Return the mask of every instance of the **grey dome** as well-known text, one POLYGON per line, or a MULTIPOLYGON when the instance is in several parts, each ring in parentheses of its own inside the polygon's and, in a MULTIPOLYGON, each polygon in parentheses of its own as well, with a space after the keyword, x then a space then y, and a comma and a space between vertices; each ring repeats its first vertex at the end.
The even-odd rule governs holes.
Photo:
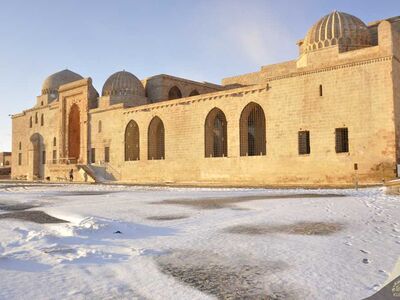
POLYGON ((102 96, 116 95, 123 96, 140 96, 145 97, 145 92, 144 87, 142 83, 136 76, 129 72, 125 71, 121 71, 113 74, 107 79, 103 87, 102 96))
POLYGON ((365 23, 356 17, 346 13, 334 11, 320 19, 308 32, 304 40, 303 47, 303 52, 309 52, 335 45, 339 45, 340 50, 343 51, 357 49, 371 45, 369 30, 365 23))
POLYGON ((59 72, 53 74, 46 78, 42 85, 42 94, 58 94, 58 89, 61 85, 73 82, 79 80, 83 79, 83 77, 82 76, 67 69, 66 69, 59 72))

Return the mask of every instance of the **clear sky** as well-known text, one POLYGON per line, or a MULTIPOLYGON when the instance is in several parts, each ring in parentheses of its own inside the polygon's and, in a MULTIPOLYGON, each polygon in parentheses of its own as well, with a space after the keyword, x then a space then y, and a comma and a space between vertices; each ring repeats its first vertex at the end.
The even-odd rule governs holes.
POLYGON ((34 106, 37 97, 40 93, 42 81, 49 75, 67 67, 83 76, 92 78, 98 92, 109 75, 123 69, 131 72, 141 79, 154 75, 164 73, 195 80, 219 83, 222 78, 255 71, 263 65, 294 59, 298 53, 296 41, 303 38, 308 30, 318 19, 334 10, 338 10, 355 15, 367 23, 373 21, 400 15, 400 0, 298 0, 180 0, 149 0, 143 1, 123 0, 1 0, 0 17, 0 151, 11 150, 11 121, 9 116, 34 106))

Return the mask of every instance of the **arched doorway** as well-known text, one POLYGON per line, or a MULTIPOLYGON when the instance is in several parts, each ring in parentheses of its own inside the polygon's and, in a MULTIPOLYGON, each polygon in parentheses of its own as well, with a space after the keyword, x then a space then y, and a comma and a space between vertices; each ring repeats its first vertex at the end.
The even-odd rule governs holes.
POLYGON ((78 160, 80 156, 80 113, 78 105, 74 104, 71 107, 69 115, 68 132, 68 158, 78 160))
POLYGON ((42 165, 45 161, 41 161, 42 156, 41 155, 44 150, 43 143, 43 139, 41 135, 37 133, 34 133, 30 138, 32 148, 31 149, 30 160, 30 164, 32 172, 32 179, 34 180, 43 178, 42 173, 42 165))

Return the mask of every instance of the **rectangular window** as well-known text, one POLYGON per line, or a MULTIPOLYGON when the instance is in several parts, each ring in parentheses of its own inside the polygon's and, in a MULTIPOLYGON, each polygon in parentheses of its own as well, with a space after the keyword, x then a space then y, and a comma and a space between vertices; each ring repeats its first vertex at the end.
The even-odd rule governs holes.
POLYGON ((96 159, 96 154, 95 156, 96 152, 95 154, 95 148, 92 148, 91 151, 91 161, 90 159, 91 163, 95 163, 96 159))
POLYGON ((310 154, 310 132, 308 131, 299 131, 298 134, 298 147, 299 155, 303 155, 310 154))
POLYGON ((42 151, 42 164, 46 164, 46 151, 42 151))
POLYGON ((57 150, 53 150, 53 164, 56 164, 57 160, 57 150))
POLYGON ((335 137, 336 153, 342 153, 349 152, 348 133, 348 128, 336 128, 335 131, 335 137))
POLYGON ((108 163, 109 161, 110 163, 110 147, 105 147, 104 152, 104 161, 108 163))
POLYGON ((18 165, 21 166, 22 164, 22 153, 19 153, 18 156, 18 165))

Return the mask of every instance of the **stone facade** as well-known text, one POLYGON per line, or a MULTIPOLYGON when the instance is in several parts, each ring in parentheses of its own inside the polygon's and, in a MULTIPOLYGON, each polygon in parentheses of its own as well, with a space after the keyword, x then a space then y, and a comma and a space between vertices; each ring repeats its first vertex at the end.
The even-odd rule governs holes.
POLYGON ((0 152, 0 167, 11 167, 11 162, 12 164, 11 157, 11 152, 0 152))
POLYGON ((107 179, 138 184, 165 184, 221 186, 347 186, 376 184, 396 177, 396 167, 400 160, 399 140, 400 136, 400 18, 391 18, 366 25, 351 15, 335 12, 319 20, 308 32, 305 39, 298 42, 300 54, 296 60, 263 67, 257 72, 224 79, 221 85, 197 82, 166 75, 159 75, 139 81, 133 74, 123 71, 113 75, 100 96, 94 89, 90 78, 80 79, 73 75, 61 72, 62 80, 50 78, 50 82, 59 82, 55 100, 49 101, 46 93, 38 97, 37 105, 13 117, 13 163, 12 176, 16 178, 64 180, 71 168, 76 172, 75 180, 107 179))

